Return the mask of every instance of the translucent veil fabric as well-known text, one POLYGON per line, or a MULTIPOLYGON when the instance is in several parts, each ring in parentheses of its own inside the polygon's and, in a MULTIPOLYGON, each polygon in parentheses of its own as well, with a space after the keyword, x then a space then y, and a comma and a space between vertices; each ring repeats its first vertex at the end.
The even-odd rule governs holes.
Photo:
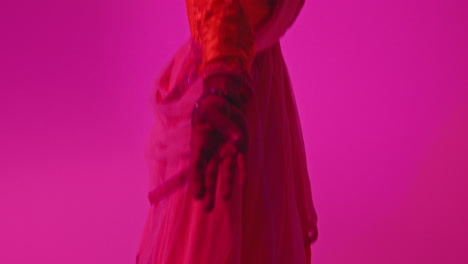
POLYGON ((313 206, 301 128, 290 80, 280 47, 279 40, 296 18, 303 4, 303 0, 276 0, 273 14, 255 35, 256 54, 252 71, 255 96, 247 105, 247 115, 250 144, 247 159, 247 179, 244 186, 236 185, 232 198, 227 202, 217 197, 214 210, 206 215, 201 208, 201 203, 193 199, 188 191, 185 171, 188 167, 190 150, 189 144, 191 129, 190 125, 192 108, 202 91, 202 81, 192 72, 199 58, 199 49, 190 39, 182 46, 159 78, 150 98, 155 118, 145 153, 149 170, 149 199, 151 203, 137 256, 137 264, 173 263, 188 264, 200 263, 205 264, 310 263, 310 244, 315 237, 317 217, 313 206), (164 98, 175 95, 176 100, 164 103, 164 98))

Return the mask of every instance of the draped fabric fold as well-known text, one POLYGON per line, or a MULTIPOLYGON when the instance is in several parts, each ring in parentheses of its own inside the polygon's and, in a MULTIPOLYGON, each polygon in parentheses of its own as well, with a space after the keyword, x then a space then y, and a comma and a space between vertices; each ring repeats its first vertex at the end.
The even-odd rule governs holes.
MULTIPOLYGON (((310 243, 315 242, 317 231, 317 216, 313 205, 301 126, 287 67, 284 61, 279 40, 296 18, 303 4, 303 0, 246 0, 239 1, 253 33, 254 51, 249 72, 252 77, 255 95, 247 105, 247 118, 250 143, 247 159, 247 180, 244 186, 236 186, 231 199, 225 203, 219 196, 213 211, 208 214, 204 213, 199 202, 193 199, 189 193, 185 179, 185 171, 188 167, 190 154, 189 141, 191 130, 190 124, 192 107, 201 94, 203 82, 196 69, 203 64, 203 42, 192 36, 179 50, 158 79, 149 99, 154 111, 154 122, 145 151, 145 155, 149 170, 149 198, 151 203, 137 256, 137 264, 174 263, 188 264, 197 263, 209 264, 298 263, 310 263, 310 243), (270 3, 267 8, 247 7, 247 1, 270 3), (265 15, 254 20, 255 10, 262 10, 265 15)), ((239 68, 249 64, 238 63, 239 68)), ((220 0, 205 0, 210 3, 220 0)), ((230 59, 222 62, 230 64, 230 59)), ((237 0, 224 1, 232 3, 237 0)))

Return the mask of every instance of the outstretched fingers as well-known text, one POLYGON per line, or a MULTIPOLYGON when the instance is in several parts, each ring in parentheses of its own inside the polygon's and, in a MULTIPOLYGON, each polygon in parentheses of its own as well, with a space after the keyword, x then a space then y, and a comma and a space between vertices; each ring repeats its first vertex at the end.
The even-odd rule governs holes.
POLYGON ((247 178, 246 158, 246 154, 242 153, 238 153, 237 156, 237 162, 238 182, 240 186, 243 186, 247 178))
POLYGON ((204 197, 206 190, 205 181, 206 175, 206 171, 210 161, 217 151, 220 145, 216 141, 220 136, 215 134, 211 124, 207 123, 196 124, 192 129, 191 140, 191 150, 189 176, 189 188, 195 199, 201 199, 204 197))
POLYGON ((219 170, 220 170, 220 187, 219 185, 221 197, 225 200, 231 199, 234 183, 235 175, 237 170, 235 161, 236 159, 236 147, 231 143, 226 143, 223 147, 220 155, 222 159, 219 170))
POLYGON ((190 191, 195 199, 202 199, 205 194, 204 177, 206 166, 206 161, 203 157, 203 153, 199 150, 193 150, 191 160, 190 166, 189 187, 190 191))
POLYGON ((245 114, 237 107, 230 104, 224 106, 224 111, 213 111, 206 115, 206 120, 210 122, 224 138, 226 142, 230 142, 235 144, 239 151, 243 152, 247 152, 248 142, 247 123, 246 125, 245 114))
POLYGON ((245 158, 248 146, 248 139, 247 126, 244 112, 239 108, 225 101, 222 97, 214 96, 208 96, 201 102, 197 111, 193 115, 191 139, 191 152, 189 174, 189 189, 195 199, 201 200, 203 209, 208 212, 214 208, 216 197, 220 197, 225 200, 231 199, 235 183, 242 184, 246 180, 245 163, 245 158))
POLYGON ((205 195, 203 198, 203 209, 207 212, 211 211, 214 207, 216 192, 217 180, 219 160, 217 155, 215 155, 209 162, 207 166, 206 173, 205 182, 204 180, 205 186, 205 195))

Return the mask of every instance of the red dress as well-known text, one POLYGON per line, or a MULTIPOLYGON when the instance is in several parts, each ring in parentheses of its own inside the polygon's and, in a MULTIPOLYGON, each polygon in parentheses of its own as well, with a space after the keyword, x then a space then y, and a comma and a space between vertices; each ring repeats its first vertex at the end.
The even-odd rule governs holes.
POLYGON ((159 78, 150 98, 154 110, 155 122, 147 145, 146 154, 149 170, 149 197, 151 204, 137 257, 137 264, 173 263, 190 264, 198 263, 207 264, 310 263, 310 245, 317 237, 317 216, 313 205, 300 122, 288 73, 282 55, 279 39, 295 19, 303 4, 303 0, 277 0, 273 2, 265 0, 186 0, 192 35, 190 39, 182 46, 159 78), (191 110, 202 91, 202 76, 215 71, 249 74, 253 82, 254 97, 247 103, 247 118, 250 143, 247 158, 247 179, 244 185, 235 187, 232 198, 227 202, 218 199, 212 212, 204 214, 199 201, 193 199, 187 188, 185 172, 188 167, 190 154, 191 110))

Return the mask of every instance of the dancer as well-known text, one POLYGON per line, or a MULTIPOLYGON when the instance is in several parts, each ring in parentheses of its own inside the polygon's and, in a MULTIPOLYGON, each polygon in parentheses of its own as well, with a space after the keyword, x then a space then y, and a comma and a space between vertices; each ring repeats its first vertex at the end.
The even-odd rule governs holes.
POLYGON ((301 127, 291 84, 280 46, 279 40, 296 18, 303 5, 304 0, 186 0, 191 37, 179 50, 158 79, 150 98, 154 111, 155 121, 145 153, 149 168, 150 206, 137 258, 137 264, 173 263, 192 264, 310 263, 311 255, 310 246, 317 238, 317 218, 312 199, 301 127))

